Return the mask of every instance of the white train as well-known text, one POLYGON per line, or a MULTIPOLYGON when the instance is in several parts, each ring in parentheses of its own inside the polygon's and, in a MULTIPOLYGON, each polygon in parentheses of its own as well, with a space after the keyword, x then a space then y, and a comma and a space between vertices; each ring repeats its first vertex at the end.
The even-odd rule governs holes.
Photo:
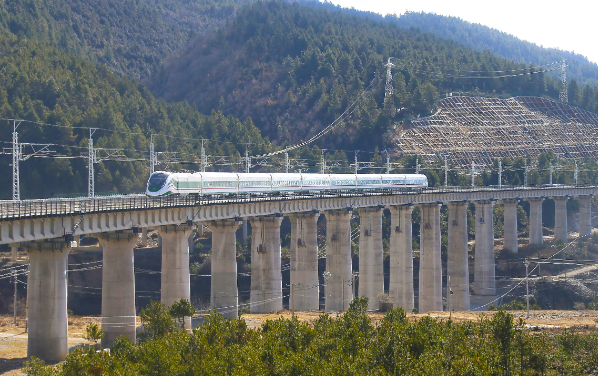
POLYGON ((419 174, 325 174, 303 173, 237 173, 215 172, 193 173, 176 173, 159 171, 152 173, 148 180, 146 192, 147 196, 185 195, 190 194, 201 195, 256 193, 302 192, 377 189, 390 189, 405 188, 414 189, 428 187, 427 176, 419 174))

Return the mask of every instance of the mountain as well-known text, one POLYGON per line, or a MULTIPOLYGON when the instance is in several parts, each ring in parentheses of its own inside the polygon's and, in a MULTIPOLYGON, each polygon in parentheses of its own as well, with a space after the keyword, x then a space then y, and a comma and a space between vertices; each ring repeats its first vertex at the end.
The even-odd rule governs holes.
MULTIPOLYGON (((302 4, 318 6, 331 11, 342 11, 349 14, 392 23, 406 29, 415 28, 425 32, 429 32, 441 38, 452 40, 478 51, 488 51, 493 54, 519 63, 532 64, 539 66, 567 60, 567 78, 576 80, 581 85, 598 86, 598 65, 590 61, 582 55, 573 52, 539 46, 531 42, 525 41, 507 33, 479 24, 468 22, 456 17, 438 15, 433 13, 411 12, 398 16, 392 15, 383 16, 379 14, 340 7, 326 1, 322 2, 315 0, 301 0, 302 4)), ((560 70, 548 74, 555 79, 560 79, 560 70)))
MULTIPOLYGON (((409 12, 399 17, 389 16, 387 20, 404 28, 418 28, 422 31, 432 33, 436 36, 452 40, 479 51, 487 50, 494 55, 506 58, 517 62, 539 66, 548 64, 567 59, 567 79, 575 79, 579 84, 584 85, 598 86, 598 65, 589 61, 585 56, 576 53, 552 48, 545 48, 530 42, 524 41, 512 35, 478 24, 471 23, 458 18, 426 13, 409 12)), ((560 75, 560 69, 550 76, 558 79, 560 75)))
POLYGON ((0 28, 8 31, 18 36, 47 42, 63 51, 89 60, 95 63, 104 64, 115 73, 142 80, 147 79, 153 71, 170 56, 175 55, 179 49, 198 34, 208 32, 224 23, 228 17, 233 16, 238 8, 252 0, 47 0, 2 0, 0 4, 0 28))
MULTIPOLYGON (((95 166, 96 192, 128 193, 143 191, 149 172, 148 152, 150 140, 153 136, 156 151, 178 152, 177 159, 185 161, 197 160, 202 139, 207 139, 206 148, 209 154, 230 156, 226 163, 239 162, 246 143, 250 143, 250 152, 254 154, 272 151, 270 143, 261 137, 260 132, 249 119, 242 121, 215 111, 205 116, 186 103, 168 103, 156 100, 144 85, 135 80, 113 74, 105 65, 91 63, 86 60, 65 53, 43 42, 0 32, 0 138, 5 148, 10 148, 13 129, 13 119, 25 119, 17 129, 20 143, 37 144, 51 144, 48 149, 52 155, 63 158, 31 158, 20 163, 20 179, 23 199, 50 197, 55 194, 87 192, 87 158, 90 129, 97 128, 93 136, 95 148, 122 149, 120 153, 127 161, 102 161, 95 166)), ((9 151, 0 164, 0 175, 7 177, 12 175, 9 151)), ((0 191, 0 199, 11 198, 11 184, 4 184, 0 191)), ((29 154, 33 149, 24 145, 24 153, 29 154)), ((220 166, 221 169, 237 168, 237 166, 220 166)), ((99 153, 99 157, 106 154, 107 150, 99 153)), ((162 163, 161 168, 169 166, 162 163)))
MULTIPOLYGON (((452 93, 470 93, 491 96, 532 95, 558 98, 561 84, 528 66, 473 49, 413 28, 405 29, 384 19, 378 20, 354 12, 329 10, 290 1, 210 0, 22 0, 0 1, 0 120, 0 139, 9 148, 13 123, 6 119, 27 119, 18 128, 20 143, 51 143, 50 151, 67 159, 31 158, 21 164, 22 198, 50 197, 54 194, 85 192, 87 181, 86 155, 90 127, 99 129, 92 135, 96 148, 123 149, 120 161, 104 160, 96 165, 96 192, 134 192, 142 190, 148 171, 147 153, 152 133, 158 152, 178 152, 177 159, 188 162, 196 160, 202 137, 207 140, 208 154, 222 156, 218 170, 238 170, 246 145, 251 156, 270 151, 277 145, 292 144, 330 130, 314 144, 332 150, 328 156, 347 168, 348 162, 343 150, 373 151, 387 147, 392 130, 400 124, 435 111, 437 99, 452 93), (393 93, 385 102, 386 61, 394 56, 393 93), (488 77, 467 78, 460 75, 483 71, 488 77), (500 77, 503 71, 517 72, 500 77)), ((592 111, 598 110, 598 90, 572 80, 568 86, 570 103, 592 111)), ((321 149, 309 146, 290 155, 303 160, 305 167, 314 167, 321 149)), ((261 170, 279 169, 280 160, 273 159, 261 170)), ((12 173, 7 163, 0 165, 0 172, 8 176, 12 173)), ((10 198, 8 185, 0 193, 0 198, 10 198)))
POLYGON ((500 58, 488 52, 481 52, 416 29, 406 30, 391 22, 379 21, 341 11, 329 11, 322 8, 278 1, 253 3, 240 9, 238 15, 223 27, 191 43, 152 78, 149 87, 156 96, 165 100, 186 101, 195 105, 203 112, 216 108, 240 118, 251 117, 258 128, 279 145, 296 143, 309 138, 325 128, 347 110, 347 115, 331 134, 321 139, 320 145, 333 148, 370 150, 384 146, 383 136, 394 124, 431 111, 437 98, 452 92, 470 92, 503 95, 519 94, 558 97, 560 83, 545 77, 533 67, 500 58), (383 111, 387 57, 394 57, 393 79, 394 91, 392 99, 399 112, 383 111), (491 78, 462 78, 459 73, 481 71, 499 77, 503 71, 514 72, 513 77, 491 78), (363 96, 367 97, 355 108, 349 106, 363 96))

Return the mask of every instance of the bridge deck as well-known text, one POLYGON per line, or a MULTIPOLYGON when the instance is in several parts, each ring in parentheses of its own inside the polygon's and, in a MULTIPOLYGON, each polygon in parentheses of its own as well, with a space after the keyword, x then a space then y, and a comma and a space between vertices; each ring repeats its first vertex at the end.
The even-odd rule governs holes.
POLYGON ((129 195, 94 198, 47 199, 15 201, 0 201, 0 221, 12 221, 20 219, 29 219, 50 217, 73 216, 128 211, 137 211, 174 208, 185 208, 206 206, 306 200, 371 197, 379 197, 415 195, 422 196, 421 199, 413 200, 412 203, 429 202, 424 197, 438 197, 434 201, 445 201, 447 196, 455 197, 447 201, 456 201, 480 198, 470 197, 476 193, 485 193, 495 199, 505 198, 504 193, 520 193, 520 198, 560 196, 585 194, 589 195, 598 192, 598 186, 592 185, 580 185, 576 186, 560 185, 548 185, 534 187, 512 186, 495 187, 491 186, 467 187, 438 187, 415 190, 408 190, 402 189, 378 191, 371 190, 331 192, 327 191, 308 193, 289 193, 272 195, 262 194, 191 196, 148 197, 143 195, 129 195))

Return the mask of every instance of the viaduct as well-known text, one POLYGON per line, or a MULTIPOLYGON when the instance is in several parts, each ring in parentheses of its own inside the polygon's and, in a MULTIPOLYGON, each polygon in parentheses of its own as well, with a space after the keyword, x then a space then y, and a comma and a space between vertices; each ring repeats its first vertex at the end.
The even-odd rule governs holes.
MULTIPOLYGON (((123 335, 134 342, 136 338, 135 282, 133 250, 140 233, 145 233, 148 228, 158 231, 162 239, 162 268, 161 301, 168 305, 182 298, 190 299, 189 252, 188 239, 196 223, 208 224, 212 232, 211 305, 229 317, 236 318, 238 313, 236 247, 235 233, 242 219, 250 220, 252 229, 251 313, 267 313, 282 309, 282 292, 280 226, 284 216, 289 216, 292 226, 290 280, 296 294, 294 308, 300 310, 319 310, 317 224, 318 216, 325 215, 327 220, 325 309, 329 311, 346 310, 353 295, 348 284, 352 277, 350 230, 350 211, 358 211, 360 216, 359 295, 368 297, 372 306, 377 294, 384 292, 382 229, 382 211, 387 208, 391 212, 390 275, 389 292, 395 303, 409 312, 414 308, 413 259, 411 230, 413 206, 421 207, 419 294, 419 313, 443 310, 442 288, 440 206, 448 205, 448 269, 452 286, 451 309, 470 310, 470 296, 467 239, 467 203, 475 203, 475 236, 474 295, 495 295, 495 271, 493 217, 493 205, 498 201, 504 204, 504 246, 516 254, 518 247, 516 206, 522 199, 530 203, 529 243, 542 244, 542 200, 555 200, 555 238, 567 240, 567 199, 577 199, 580 205, 580 237, 591 233, 591 197, 598 192, 598 186, 545 186, 541 187, 448 187, 415 191, 371 192, 288 196, 200 197, 185 196, 162 198, 150 198, 142 196, 119 196, 110 198, 0 201, 0 244, 10 244, 15 255, 18 246, 28 251, 30 262, 28 285, 29 303, 28 320, 29 326, 28 355, 51 361, 63 361, 68 351, 67 332, 67 256, 74 238, 83 234, 97 236, 103 248, 102 311, 103 347, 110 347, 117 336, 123 335)), ((190 317, 184 324, 190 328, 190 317)))

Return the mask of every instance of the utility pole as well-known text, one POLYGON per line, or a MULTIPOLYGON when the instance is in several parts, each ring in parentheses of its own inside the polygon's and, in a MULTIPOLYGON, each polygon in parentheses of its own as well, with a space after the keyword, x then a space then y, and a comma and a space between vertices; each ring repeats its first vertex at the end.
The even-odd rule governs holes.
POLYGON ((90 136, 88 142, 88 147, 89 151, 88 158, 88 198, 94 198, 95 187, 94 186, 94 164, 96 161, 93 140, 93 135, 98 128, 90 128, 90 136))
POLYGON ((246 164, 245 173, 249 173, 250 172, 251 162, 250 158, 248 154, 248 144, 246 144, 245 153, 245 158, 246 164))
POLYGON ((391 171, 390 164, 390 157, 387 152, 386 157, 386 174, 390 174, 390 169, 391 171))
POLYGON ((353 272, 352 275, 352 298, 355 299, 356 297, 357 290, 356 287, 356 281, 358 274, 357 272, 353 272))
POLYGON ((154 173, 155 172, 155 168, 157 164, 157 156, 155 152, 153 140, 153 137, 157 134, 151 134, 150 139, 150 174, 154 173))
POLYGON ((451 283, 450 276, 451 275, 447 276, 447 289, 448 287, 447 296, 447 302, 449 313, 449 319, 452 319, 452 308, 451 310, 452 296, 453 292, 451 287, 451 283))
POLYGON ((18 136, 17 129, 22 121, 17 122, 16 120, 13 120, 12 148, 12 156, 13 162, 12 161, 13 174, 13 201, 20 201, 20 191, 19 168, 19 161, 21 158, 21 149, 18 142, 18 136))
POLYGON ((499 163, 498 180, 498 185, 500 189, 502 186, 502 161, 503 160, 499 159, 499 163))
POLYGON ((419 174, 421 169, 421 167, 419 162, 419 158, 416 154, 416 174, 419 174))
POLYGON ((295 284, 291 284, 290 286, 291 292, 291 309, 292 317, 294 317, 294 288, 295 284))
POLYGON ((285 172, 289 174, 290 164, 288 152, 285 152, 285 172))
POLYGON ((321 152, 321 169, 320 173, 323 174, 325 174, 326 170, 326 166, 325 153, 326 149, 322 149, 321 152))
POLYGON ((553 183, 553 166, 551 161, 550 163, 549 170, 550 174, 549 183, 551 186, 553 183))
POLYGON ((574 181, 575 185, 578 185, 578 167, 577 160, 575 160, 575 166, 574 177, 574 181))
POLYGON ((345 302, 344 290, 345 288, 345 281, 343 278, 342 283, 342 309, 344 312, 345 308, 344 304, 345 302))
POLYGON ((474 187, 475 185, 475 163, 476 162, 472 161, 471 170, 471 186, 474 187))
POLYGON ((206 153, 204 145, 204 141, 208 141, 204 139, 202 139, 201 142, 202 142, 201 149, 201 172, 205 172, 207 161, 206 153))
POLYGON ((524 264, 526 268, 526 295, 527 313, 526 318, 529 318, 529 292, 528 273, 528 268, 530 264, 529 260, 526 258, 524 262, 524 264))
POLYGON ((17 282, 18 284, 17 277, 17 271, 15 267, 14 274, 14 299, 13 303, 14 313, 14 324, 16 327, 17 323, 17 282))
POLYGON ((524 175, 524 186, 528 186, 528 167, 527 162, 526 160, 524 175))
POLYGON ((444 162, 444 186, 447 187, 448 185, 448 155, 445 155, 444 162))
POLYGON ((355 151, 354 162, 354 171, 355 169, 354 173, 357 174, 358 174, 358 152, 360 151, 355 151))

